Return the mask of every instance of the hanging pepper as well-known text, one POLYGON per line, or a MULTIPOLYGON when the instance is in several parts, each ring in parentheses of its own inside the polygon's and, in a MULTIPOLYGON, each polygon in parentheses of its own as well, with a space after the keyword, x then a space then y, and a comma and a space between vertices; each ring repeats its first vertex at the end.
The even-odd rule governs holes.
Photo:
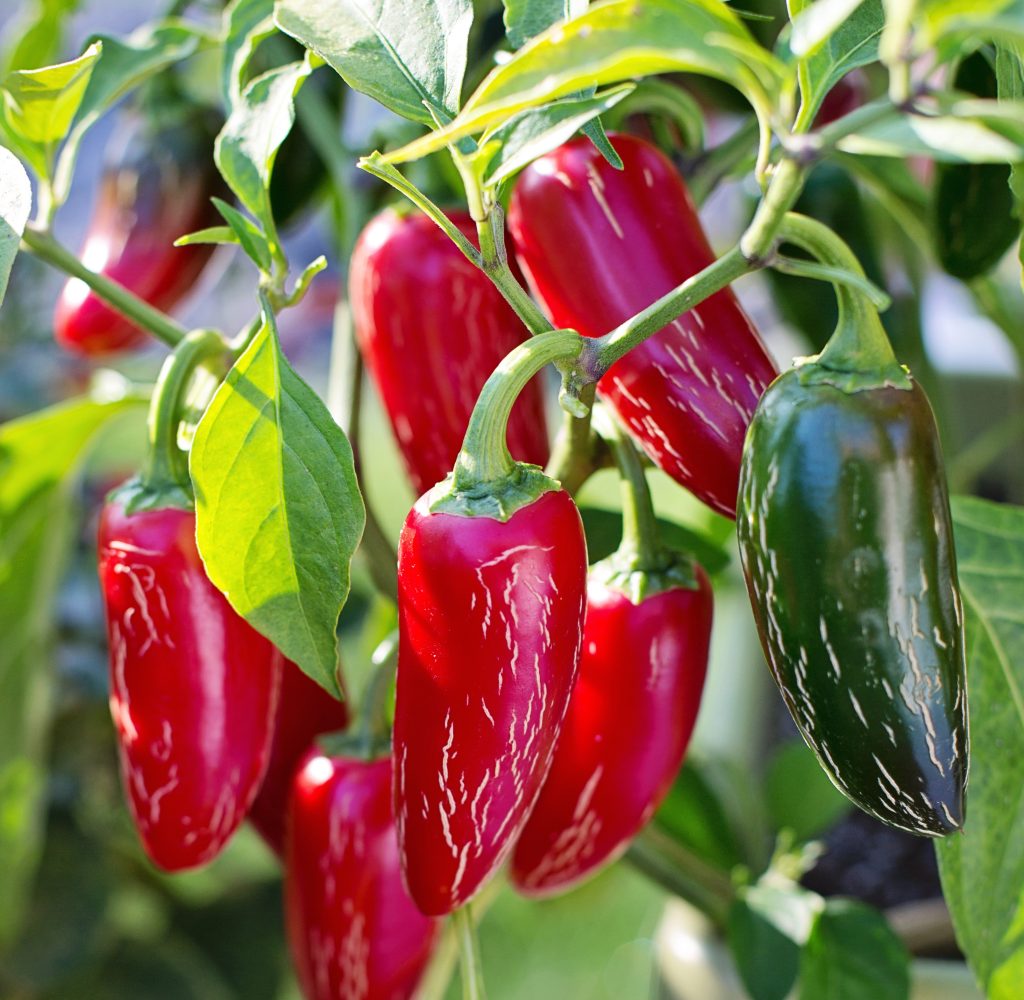
POLYGON ((706 671, 712 620, 712 593, 705 571, 690 556, 661 548, 644 473, 634 448, 616 429, 609 434, 623 474, 624 536, 618 552, 591 568, 587 590, 587 606, 579 674, 548 778, 512 854, 510 878, 519 891, 533 896, 563 891, 617 859, 664 799, 683 759, 697 716, 706 671))
POLYGON ((145 850, 156 865, 171 872, 205 863, 215 857, 242 821, 258 791, 267 766, 280 685, 281 657, 272 644, 246 623, 208 579, 196 547, 194 513, 183 453, 176 448, 178 402, 195 365, 225 352, 219 335, 206 331, 189 335, 167 362, 159 380, 150 417, 151 457, 141 476, 111 494, 101 514, 99 530, 99 572, 110 646, 110 707, 116 731, 125 792, 145 850))
MULTIPOLYGON (((368 224, 356 245, 350 267, 350 297, 358 342, 395 433, 415 491, 420 495, 445 477, 456 460, 474 404, 485 381, 503 357, 527 336, 522 324, 487 276, 464 256, 443 231, 425 215, 386 210, 368 224)), ((526 388, 509 421, 509 448, 514 458, 544 466, 549 450, 540 380, 526 388)), ((476 226, 467 212, 452 212, 449 218, 470 241, 477 243, 476 226)))
MULTIPOLYGON (((968 740, 963 627, 946 482, 933 415, 921 387, 896 363, 874 308, 861 293, 840 287, 838 329, 822 354, 785 373, 765 393, 751 426, 744 450, 737 525, 742 560, 757 626, 770 668, 797 726, 836 785, 859 806, 889 824, 921 835, 942 836, 963 826, 968 740)), ((793 215, 786 220, 787 238, 818 255, 824 264, 859 272, 856 259, 819 223, 793 215)))
MULTIPOLYGON (((115 281, 158 309, 168 311, 189 293, 216 247, 205 243, 177 248, 173 245, 178 236, 224 223, 210 199, 224 188, 212 160, 214 133, 203 117, 194 115, 159 128, 136 116, 131 117, 115 143, 118 152, 104 172, 97 203, 80 256, 87 267, 115 281)), ((65 284, 57 303, 54 320, 55 337, 63 346, 86 355, 100 355, 139 347, 148 340, 145 332, 103 302, 82 280, 73 277, 65 284)))
POLYGON ((289 806, 289 827, 285 855, 285 907, 289 946, 303 992, 308 1000, 406 1000, 412 996, 431 955, 439 925, 419 912, 403 886, 391 799, 392 759, 388 755, 369 760, 351 756, 327 756, 315 749, 307 754, 294 775, 289 806))
MULTIPOLYGON (((684 182, 666 157, 647 142, 624 134, 610 138, 625 165, 621 171, 612 168, 587 138, 578 139, 537 160, 521 174, 510 204, 508 221, 516 256, 533 290, 555 324, 594 337, 606 334, 715 260, 684 182)), ((758 399, 777 371, 731 290, 726 287, 633 349, 604 375, 597 389, 656 464, 717 511, 733 517, 743 436, 758 399)))
POLYGON ((582 631, 587 558, 581 519, 572 498, 537 468, 512 462, 503 437, 513 399, 544 361, 578 355, 581 339, 571 332, 545 334, 514 352, 484 386, 453 475, 417 501, 402 529, 398 558, 400 632, 394 734, 396 815, 405 876, 412 897, 425 914, 445 914, 466 902, 499 867, 523 826, 547 772, 576 675, 582 631))

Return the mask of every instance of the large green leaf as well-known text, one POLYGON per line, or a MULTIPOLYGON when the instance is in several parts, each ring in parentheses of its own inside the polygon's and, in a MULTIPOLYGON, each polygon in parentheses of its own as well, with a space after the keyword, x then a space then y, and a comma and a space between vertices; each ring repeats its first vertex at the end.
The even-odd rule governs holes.
POLYGON ((943 886, 961 947, 990 1000, 1019 1000, 1024 974, 1024 782, 1021 778, 1021 762, 1024 758, 1024 509, 959 497, 953 507, 961 589, 965 607, 971 754, 966 823, 963 833, 936 843, 943 886))
POLYGON ((113 418, 138 402, 124 399, 104 402, 81 398, 0 426, 0 633, 4 637, 0 647, 0 858, 0 941, 15 931, 25 900, 26 886, 38 857, 41 808, 45 787, 44 760, 49 723, 52 669, 50 645, 55 600, 75 526, 72 491, 81 460, 98 433, 113 418))
POLYGON ((338 695, 336 625, 349 590, 349 564, 363 530, 365 512, 357 485, 349 443, 317 395, 292 371, 278 344, 276 330, 268 312, 260 332, 234 366, 199 423, 191 450, 190 467, 197 500, 197 540, 209 577, 239 613, 325 688, 338 695))
POLYGON ((317 0, 278 0, 274 14, 279 27, 326 60, 349 84, 404 117, 432 126, 436 119, 448 120, 458 112, 473 13, 472 0, 317 0))
POLYGON ((784 72, 777 59, 757 44, 732 9, 717 0, 651 0, 640 5, 631 0, 607 0, 567 24, 557 24, 529 42, 508 61, 491 72, 452 123, 385 156, 386 163, 414 160, 457 140, 500 125, 519 112, 594 87, 658 73, 691 71, 724 80, 744 93, 764 121, 771 115, 772 99, 784 72))
POLYGON ((906 1000, 909 996, 909 958, 904 947, 881 913, 862 903, 852 900, 830 899, 817 917, 801 956, 800 967, 800 1000, 906 1000))
POLYGON ((223 33, 224 37, 221 76, 222 96, 226 107, 230 109, 239 103, 244 87, 245 72, 252 54, 260 41, 274 32, 274 0, 232 0, 225 8, 223 19, 223 33))
POLYGON ((20 240, 30 213, 32 197, 30 181, 20 161, 8 150, 0 148, 0 304, 2 304, 7 287, 10 273, 20 245, 20 240))
POLYGON ((508 39, 513 48, 518 49, 531 39, 559 21, 570 19, 583 13, 588 5, 588 0, 504 0, 504 20, 508 39))
POLYGON ((28 69, 48 64, 58 57, 62 49, 65 21, 78 8, 80 0, 35 0, 34 9, 25 20, 17 25, 17 30, 12 35, 20 36, 6 55, 3 67, 4 74, 14 70, 28 69))
POLYGON ((260 221, 267 232, 274 232, 269 196, 269 184, 277 151, 291 130, 295 117, 294 98, 312 69, 308 59, 275 68, 256 78, 245 89, 216 140, 215 159, 219 170, 242 204, 260 221))
MULTIPOLYGON (((999 44, 996 49, 996 71, 998 95, 1000 99, 1019 101, 1024 98, 1024 43, 1012 44, 999 44)), ((1024 220, 1024 165, 1018 164, 1012 167, 1010 175, 1010 188, 1014 198, 1015 214, 1019 220, 1024 220)), ((1024 283, 1024 237, 1019 244, 1019 257, 1021 264, 1021 276, 1024 283)))

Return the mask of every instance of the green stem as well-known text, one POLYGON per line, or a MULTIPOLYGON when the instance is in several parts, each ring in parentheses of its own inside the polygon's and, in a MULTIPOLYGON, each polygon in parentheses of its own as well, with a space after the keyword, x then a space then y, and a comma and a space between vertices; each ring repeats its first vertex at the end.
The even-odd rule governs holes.
POLYGON ((605 117, 611 121, 610 128, 618 128, 629 116, 637 114, 657 115, 669 120, 677 126, 687 149, 698 150, 703 146, 704 129, 703 115, 699 104, 690 94, 678 86, 652 76, 640 82, 635 91, 618 103, 611 112, 606 112, 605 117))
POLYGON ((484 384, 470 419, 463 445, 455 464, 454 483, 456 490, 465 491, 503 479, 514 471, 515 465, 507 446, 507 423, 515 400, 533 376, 549 363, 562 363, 568 367, 579 358, 585 340, 573 330, 559 330, 541 334, 510 352, 484 384))
POLYGON ((361 702, 359 722, 356 732, 360 746, 367 759, 371 759, 383 748, 390 748, 391 730, 388 717, 388 708, 391 689, 395 674, 395 664, 396 650, 389 647, 388 653, 378 665, 367 686, 361 702))
POLYGON ((187 463, 187 454, 177 445, 177 431, 181 420, 180 403, 195 369, 208 360, 220 356, 226 366, 230 355, 229 347, 218 332, 210 330, 198 330, 188 334, 164 363, 154 390, 148 420, 149 451, 140 478, 143 486, 152 491, 175 486, 187 491, 191 489, 187 463))
POLYGON ((735 898, 735 888, 728 876, 714 868, 653 825, 649 825, 631 843, 625 858, 644 874, 674 894, 696 906, 722 929, 725 925, 730 906, 735 898))
POLYGON ((80 279, 106 303, 136 324, 172 348, 183 340, 189 331, 162 312, 156 309, 118 283, 85 267, 78 258, 57 241, 49 232, 31 223, 22 236, 23 243, 33 254, 72 277, 80 279))
POLYGON ((583 416, 575 416, 567 411, 563 412, 563 424, 556 439, 546 471, 549 476, 561 483, 563 489, 573 496, 596 469, 600 467, 601 442, 599 437, 591 432, 591 408, 596 394, 596 385, 592 383, 582 388, 579 395, 580 401, 589 411, 583 416))
MULTIPOLYGON (((868 372, 883 369, 898 368, 896 358, 875 307, 867 296, 846 284, 834 284, 840 313, 836 330, 817 359, 821 366, 840 372, 868 372)), ((828 267, 837 267, 863 278, 863 270, 853 252, 830 228, 813 219, 793 213, 788 213, 777 231, 778 241, 792 243, 803 248, 828 267)))
POLYGON ((469 904, 467 903, 452 913, 452 919, 458 939, 461 962, 461 969, 463 1000, 485 1000, 486 996, 480 959, 479 948, 476 937, 476 931, 469 904))
POLYGON ((739 241, 739 250, 742 257, 752 266, 762 266, 773 250, 779 226, 783 218, 796 202, 803 185, 806 169, 793 159, 783 158, 776 167, 768 187, 750 224, 739 241))
POLYGON ((615 419, 602 408, 595 415, 595 423, 598 431, 610 445, 619 470, 622 502, 623 532, 618 552, 638 572, 652 572, 660 568, 662 563, 657 523, 650 491, 643 465, 635 445, 615 419))

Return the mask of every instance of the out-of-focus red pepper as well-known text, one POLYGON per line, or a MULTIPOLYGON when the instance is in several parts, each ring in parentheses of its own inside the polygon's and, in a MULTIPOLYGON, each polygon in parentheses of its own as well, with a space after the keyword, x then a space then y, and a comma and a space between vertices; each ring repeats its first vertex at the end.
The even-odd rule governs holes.
MULTIPOLYGON (((615 171, 587 138, 576 139, 534 162, 520 175, 507 217, 518 260, 532 288, 556 326, 574 329, 589 337, 604 335, 715 260, 682 178, 662 153, 641 139, 617 134, 610 138, 625 167, 615 171)), ((776 375, 775 367, 730 288, 721 290, 632 350, 605 374, 597 388, 652 459, 671 476, 719 512, 734 517, 740 461, 745 432, 761 394, 776 375)))
MULTIPOLYGON (((523 325, 486 275, 462 255, 451 239, 426 216, 388 210, 373 219, 362 233, 353 254, 350 271, 350 298, 358 341, 397 438, 415 491, 419 495, 444 478, 452 468, 481 387, 501 360, 527 336, 523 325)), ((521 394, 508 425, 508 444, 514 458, 544 466, 549 454, 541 384, 536 380, 521 394)), ((449 218, 476 244, 476 227, 467 212, 452 212, 449 218)))

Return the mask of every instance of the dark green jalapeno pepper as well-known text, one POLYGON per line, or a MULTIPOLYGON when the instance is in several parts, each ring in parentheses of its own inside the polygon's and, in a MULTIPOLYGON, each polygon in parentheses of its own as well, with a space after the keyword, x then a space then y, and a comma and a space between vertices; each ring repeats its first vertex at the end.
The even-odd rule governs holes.
MULTIPOLYGON (((780 376, 765 392, 747 435, 741 469, 737 524, 741 556, 754 614, 769 666, 797 726, 836 785, 856 804, 888 824, 922 835, 942 836, 963 826, 968 753, 963 627, 946 482, 934 419, 924 391, 894 361, 874 309, 848 288, 840 293, 840 330, 824 352, 780 376)), ((835 258, 824 263, 843 266, 849 262, 835 258)))

